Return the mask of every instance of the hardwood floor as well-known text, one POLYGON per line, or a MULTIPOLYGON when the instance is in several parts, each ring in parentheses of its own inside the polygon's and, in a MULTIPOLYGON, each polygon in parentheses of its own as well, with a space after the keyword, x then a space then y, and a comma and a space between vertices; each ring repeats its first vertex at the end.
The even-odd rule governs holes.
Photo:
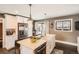
MULTIPOLYGON (((77 47, 69 45, 58 43, 56 43, 56 47, 54 48, 59 49, 64 51, 64 54, 78 54, 77 49, 77 47)), ((14 49, 13 49, 9 51, 5 49, 1 48, 0 49, 0 54, 20 54, 18 52, 18 48, 17 51, 14 49)))
POLYGON ((15 51, 14 50, 10 51, 6 50, 7 49, 0 48, 0 54, 15 54, 15 51))
POLYGON ((54 48, 59 49, 64 51, 64 54, 78 54, 77 49, 77 47, 75 46, 73 46, 65 44, 60 43, 56 43, 56 47, 54 48))

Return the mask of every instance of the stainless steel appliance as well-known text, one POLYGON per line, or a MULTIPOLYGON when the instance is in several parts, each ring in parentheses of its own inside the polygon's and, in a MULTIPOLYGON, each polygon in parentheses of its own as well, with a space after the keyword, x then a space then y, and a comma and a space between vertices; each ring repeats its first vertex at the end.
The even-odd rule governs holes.
POLYGON ((26 23, 18 23, 18 39, 23 39, 27 37, 28 33, 28 24, 26 23))

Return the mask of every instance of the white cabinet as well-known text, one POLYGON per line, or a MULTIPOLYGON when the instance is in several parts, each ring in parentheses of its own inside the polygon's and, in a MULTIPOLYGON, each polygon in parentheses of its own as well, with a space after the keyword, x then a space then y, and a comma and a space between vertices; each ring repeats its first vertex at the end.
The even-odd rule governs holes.
MULTIPOLYGON (((17 16, 17 23, 25 23, 29 25, 26 27, 29 27, 25 29, 28 31, 28 37, 31 36, 32 36, 32 32, 33 24, 32 25, 33 21, 28 21, 28 18, 24 18, 24 17, 17 16)), ((19 28, 22 29, 24 28, 19 28)))
POLYGON ((28 21, 28 37, 32 36, 33 25, 33 21, 28 21))
POLYGON ((8 49, 8 50, 14 47, 15 47, 15 39, 17 39, 13 36, 8 36, 6 39, 5 44, 6 42, 6 49, 8 49))
POLYGON ((23 54, 34 54, 32 49, 29 48, 22 45, 20 45, 20 50, 21 48, 20 53, 23 54))
POLYGON ((27 23, 28 18, 24 18, 24 17, 17 16, 17 22, 20 23, 27 23))
POLYGON ((9 50, 10 49, 14 47, 15 47, 15 40, 17 40, 17 34, 18 36, 17 29, 18 29, 17 26, 17 20, 16 16, 9 15, 5 14, 5 19, 3 23, 4 24, 3 28, 5 29, 3 29, 4 33, 3 31, 4 36, 3 41, 3 47, 9 50), (7 29, 14 29, 15 32, 11 35, 7 35, 6 33, 7 29))
MULTIPOLYGON (((28 23, 28 36, 32 36, 32 28, 33 26, 32 21, 28 21, 27 22, 28 18, 26 18, 18 16, 14 16, 5 14, 5 19, 3 23, 4 27, 3 25, 4 30, 3 28, 4 33, 2 34, 4 34, 3 41, 3 47, 7 49, 11 49, 11 48, 15 47, 15 40, 19 39, 18 38, 18 25, 16 24, 21 23, 28 23), (15 29, 15 33, 12 35, 6 35, 6 29, 15 29)), ((21 29, 22 29, 22 28, 21 27, 21 29)), ((26 28, 26 30, 27 30, 27 29, 26 28)))

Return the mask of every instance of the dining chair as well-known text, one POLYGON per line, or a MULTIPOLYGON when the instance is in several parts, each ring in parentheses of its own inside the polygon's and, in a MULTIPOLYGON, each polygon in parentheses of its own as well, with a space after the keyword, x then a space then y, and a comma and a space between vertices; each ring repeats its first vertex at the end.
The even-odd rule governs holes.
POLYGON ((50 54, 53 50, 55 46, 55 36, 57 35, 53 34, 46 34, 46 40, 47 38, 46 47, 46 54, 50 54))

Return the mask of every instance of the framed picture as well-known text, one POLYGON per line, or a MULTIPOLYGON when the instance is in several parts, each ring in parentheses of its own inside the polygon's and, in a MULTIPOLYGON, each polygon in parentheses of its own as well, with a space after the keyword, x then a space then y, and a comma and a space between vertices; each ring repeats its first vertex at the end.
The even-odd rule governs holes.
POLYGON ((15 33, 15 29, 11 28, 12 29, 6 29, 6 35, 13 35, 15 33))

